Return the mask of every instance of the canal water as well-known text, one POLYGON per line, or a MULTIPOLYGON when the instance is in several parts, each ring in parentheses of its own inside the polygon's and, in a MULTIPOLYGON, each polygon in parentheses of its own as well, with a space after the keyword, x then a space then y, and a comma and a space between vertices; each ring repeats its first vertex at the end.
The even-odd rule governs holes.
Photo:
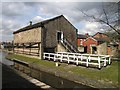
MULTIPOLYGON (((69 88, 71 90, 81 90, 79 89, 86 90, 99 90, 91 87, 76 83, 72 81, 70 81, 66 79, 59 77, 49 73, 44 72, 39 70, 40 71, 36 70, 32 69, 33 70, 29 70, 32 71, 31 74, 31 76, 49 85, 53 87, 54 88, 59 89, 57 90, 61 89, 59 90, 63 89, 64 90, 64 88, 69 88), (35 75, 32 75, 33 74, 35 75)), ((2 61, 1 62, 7 65, 13 65, 13 62, 6 59, 5 56, 8 54, 4 52, 0 52, 0 57, 2 57, 2 61)))
POLYGON ((13 62, 9 60, 8 60, 4 57, 9 54, 1 51, 0 52, 0 59, 1 57, 0 62, 6 65, 13 65, 13 62))

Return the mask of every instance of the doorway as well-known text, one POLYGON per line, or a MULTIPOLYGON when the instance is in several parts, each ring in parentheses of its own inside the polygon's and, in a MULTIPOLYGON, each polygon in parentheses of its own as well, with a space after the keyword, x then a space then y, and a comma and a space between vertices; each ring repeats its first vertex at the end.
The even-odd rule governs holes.
POLYGON ((97 50, 96 46, 92 46, 92 54, 96 54, 97 52, 97 50))
POLYGON ((63 42, 63 32, 59 31, 58 33, 57 31, 57 40, 59 43, 59 41, 63 42))

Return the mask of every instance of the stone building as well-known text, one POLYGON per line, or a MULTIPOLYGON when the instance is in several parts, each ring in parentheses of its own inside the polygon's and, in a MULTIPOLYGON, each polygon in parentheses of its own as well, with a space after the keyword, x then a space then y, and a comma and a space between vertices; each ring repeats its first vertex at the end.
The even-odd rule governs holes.
POLYGON ((62 15, 59 16, 55 17, 51 19, 39 22, 35 24, 32 24, 32 23, 29 25, 14 32, 13 31, 14 37, 14 51, 15 53, 19 53, 31 55, 35 55, 40 57, 41 60, 44 52, 57 52, 62 51, 77 52, 77 29, 62 15))

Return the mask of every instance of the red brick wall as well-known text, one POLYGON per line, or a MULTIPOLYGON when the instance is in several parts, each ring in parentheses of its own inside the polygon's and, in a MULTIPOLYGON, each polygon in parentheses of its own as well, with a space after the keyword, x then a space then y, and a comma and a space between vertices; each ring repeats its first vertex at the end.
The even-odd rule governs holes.
POLYGON ((77 39, 77 43, 79 47, 80 45, 80 39, 77 39))
POLYGON ((82 46, 85 39, 78 39, 77 42, 79 47, 81 44, 82 42, 82 46))
POLYGON ((109 47, 107 47, 107 54, 110 55, 111 53, 111 48, 109 47))
POLYGON ((98 42, 91 38, 89 38, 82 44, 85 46, 87 46, 87 53, 91 53, 90 45, 92 45, 93 44, 97 46, 98 44, 98 42))

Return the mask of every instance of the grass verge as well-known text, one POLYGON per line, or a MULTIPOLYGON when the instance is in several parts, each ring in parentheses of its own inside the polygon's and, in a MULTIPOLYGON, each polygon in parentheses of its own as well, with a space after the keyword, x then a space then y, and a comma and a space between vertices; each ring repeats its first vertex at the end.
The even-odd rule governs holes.
POLYGON ((51 61, 41 60, 36 58, 32 58, 21 55, 13 54, 6 56, 6 58, 11 59, 15 58, 21 60, 25 61, 29 63, 35 63, 37 64, 46 66, 46 67, 58 69, 63 71, 67 72, 71 71, 72 73, 76 74, 89 78, 103 81, 111 83, 117 86, 118 86, 118 73, 120 62, 112 62, 112 64, 106 67, 104 67, 100 70, 92 68, 88 68, 80 66, 72 66, 71 64, 71 66, 67 64, 63 63, 60 63, 62 64, 58 67, 55 66, 55 62, 51 61))

